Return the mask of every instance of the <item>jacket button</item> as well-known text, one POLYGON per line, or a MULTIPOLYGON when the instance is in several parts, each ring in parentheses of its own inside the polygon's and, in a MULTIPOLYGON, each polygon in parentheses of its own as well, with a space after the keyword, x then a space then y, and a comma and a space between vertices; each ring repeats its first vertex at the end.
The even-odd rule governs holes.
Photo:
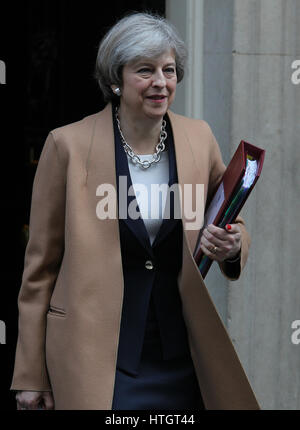
POLYGON ((145 268, 149 270, 152 270, 154 267, 152 261, 148 260, 147 260, 145 264, 145 268))

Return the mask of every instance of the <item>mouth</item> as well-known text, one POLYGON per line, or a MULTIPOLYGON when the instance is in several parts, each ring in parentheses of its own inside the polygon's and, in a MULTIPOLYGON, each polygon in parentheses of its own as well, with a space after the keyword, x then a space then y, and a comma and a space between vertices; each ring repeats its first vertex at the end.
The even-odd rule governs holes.
POLYGON ((163 95, 151 95, 153 96, 149 96, 146 98, 156 103, 160 103, 164 102, 167 98, 167 96, 163 95))

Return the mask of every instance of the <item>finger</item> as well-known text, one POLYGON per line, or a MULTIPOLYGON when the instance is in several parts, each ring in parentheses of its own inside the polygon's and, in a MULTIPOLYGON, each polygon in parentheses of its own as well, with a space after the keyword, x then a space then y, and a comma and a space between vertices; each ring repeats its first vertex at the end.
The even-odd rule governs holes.
POLYGON ((202 236, 201 240, 201 244, 205 246, 208 250, 212 252, 212 251, 217 245, 209 240, 204 236, 202 236))
POLYGON ((16 399, 16 404, 17 410, 21 410, 25 409, 25 406, 20 397, 19 393, 17 393, 15 397, 16 399))
POLYGON ((229 242, 232 246, 232 248, 236 249, 241 247, 242 234, 241 233, 240 226, 237 224, 227 224, 225 227, 228 232, 228 240, 229 242))
POLYGON ((225 228, 228 233, 233 234, 239 233, 241 232, 240 229, 239 225, 237 223, 234 223, 230 224, 226 224, 225 228))
POLYGON ((203 245, 208 252, 205 251, 206 255, 207 255, 215 260, 220 261, 220 262, 227 258, 229 258, 229 256, 233 254, 233 249, 237 248, 234 244, 234 239, 230 238, 232 240, 228 241, 217 241, 214 237, 214 242, 211 242, 206 239, 204 235, 203 237, 202 235, 200 245, 203 245))
POLYGON ((226 229, 222 229, 211 224, 204 230, 201 239, 201 244, 205 247, 203 251, 208 257, 218 261, 222 261, 227 258, 230 258, 234 255, 236 255, 241 246, 241 235, 239 226, 236 224, 231 228, 229 233, 226 229), (213 251, 214 247, 217 247, 217 250, 213 251), (222 236, 222 239, 218 238, 222 236))
POLYGON ((224 230, 222 234, 224 237, 221 239, 217 238, 216 236, 209 232, 203 232, 201 239, 206 247, 209 249, 212 249, 212 247, 217 246, 219 250, 223 253, 225 253, 231 250, 234 245, 235 241, 235 236, 227 234, 224 230))
POLYGON ((28 410, 29 408, 24 404, 17 403, 17 410, 28 410))
POLYGON ((229 231, 231 232, 227 232, 227 230, 223 229, 217 229, 219 230, 215 232, 214 236, 213 234, 208 232, 208 236, 209 234, 214 239, 211 239, 213 243, 214 243, 220 247, 225 251, 227 251, 234 247, 236 243, 240 242, 241 238, 241 233, 239 232, 239 228, 240 227, 236 226, 229 231))
POLYGON ((23 408, 25 408, 27 410, 37 410, 39 407, 39 401, 30 401, 28 402, 27 402, 23 404, 23 408))
POLYGON ((16 395, 17 406, 19 410, 34 410, 38 408, 38 405, 41 399, 41 393, 38 394, 34 392, 24 392, 20 391, 16 395))
POLYGON ((203 253, 213 260, 218 260, 219 256, 218 258, 217 252, 213 253, 210 249, 211 248, 206 247, 203 243, 200 245, 202 252, 203 250, 203 253))
POLYGON ((224 229, 211 224, 207 227, 208 232, 221 239, 228 237, 228 232, 230 235, 234 234, 241 233, 240 227, 237 223, 234 223, 230 224, 226 224, 224 229))
POLYGON ((42 408, 48 410, 53 410, 54 408, 54 401, 52 393, 46 392, 45 392, 43 396, 44 406, 46 407, 42 408))
POLYGON ((213 247, 211 246, 216 246, 220 248, 222 248, 223 247, 225 243, 224 243, 225 241, 220 239, 210 232, 206 230, 206 231, 203 232, 202 237, 204 244, 209 248, 213 247))
POLYGON ((211 224, 207 228, 207 233, 211 235, 217 239, 222 240, 226 240, 226 239, 228 236, 228 232, 223 228, 221 228, 211 224))

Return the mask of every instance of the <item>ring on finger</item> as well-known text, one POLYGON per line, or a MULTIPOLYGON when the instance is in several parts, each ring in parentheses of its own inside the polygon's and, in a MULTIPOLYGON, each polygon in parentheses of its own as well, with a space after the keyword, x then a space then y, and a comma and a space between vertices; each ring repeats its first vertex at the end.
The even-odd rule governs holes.
POLYGON ((216 254, 217 250, 218 252, 218 248, 219 247, 215 246, 211 248, 211 252, 214 254, 216 254))

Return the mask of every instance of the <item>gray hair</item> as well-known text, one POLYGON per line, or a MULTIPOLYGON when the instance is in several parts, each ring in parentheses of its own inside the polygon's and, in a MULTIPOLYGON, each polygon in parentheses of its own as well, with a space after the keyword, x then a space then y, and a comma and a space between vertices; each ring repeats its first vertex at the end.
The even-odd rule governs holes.
POLYGON ((122 88, 122 74, 123 66, 133 61, 143 58, 153 59, 170 50, 173 50, 175 56, 177 77, 179 83, 183 78, 187 52, 185 45, 174 27, 164 18, 158 15, 147 13, 133 13, 123 18, 112 27, 104 37, 100 43, 97 56, 95 71, 94 75, 98 83, 106 101, 111 101, 117 99, 110 86, 114 84, 122 88))

